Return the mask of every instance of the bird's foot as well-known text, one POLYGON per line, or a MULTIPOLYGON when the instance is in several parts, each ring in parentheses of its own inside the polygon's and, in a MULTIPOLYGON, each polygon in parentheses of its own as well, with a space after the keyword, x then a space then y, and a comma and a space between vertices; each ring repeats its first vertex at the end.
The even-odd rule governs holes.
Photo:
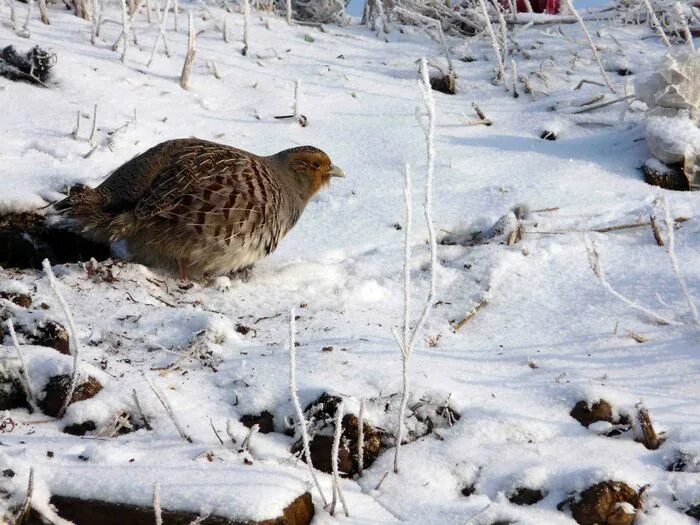
POLYGON ((229 277, 234 280, 238 280, 244 283, 248 283, 252 276, 253 265, 249 265, 247 266, 231 272, 229 272, 229 277))

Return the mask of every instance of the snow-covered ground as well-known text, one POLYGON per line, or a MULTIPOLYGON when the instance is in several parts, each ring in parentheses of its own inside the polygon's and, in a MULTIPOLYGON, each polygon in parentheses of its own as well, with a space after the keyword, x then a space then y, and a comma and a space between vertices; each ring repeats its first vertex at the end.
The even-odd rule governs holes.
MULTIPOLYGON (((168 20, 169 59, 159 51, 151 67, 147 67, 157 28, 140 15, 134 21, 139 44, 130 46, 124 64, 111 48, 121 29, 107 22, 95 46, 90 44, 91 25, 54 6, 49 27, 32 18, 28 41, 13 32, 5 4, 0 7, 0 46, 45 46, 59 57, 48 90, 0 78, 0 204, 22 211, 46 205, 74 183, 96 185, 118 165, 162 140, 193 135, 267 155, 302 143, 321 147, 348 175, 312 200, 301 220, 275 253, 255 267, 250 281, 199 282, 184 291, 174 276, 123 261, 111 267, 115 280, 89 276, 79 263, 53 267, 76 321, 86 375, 100 375, 106 387, 93 399, 71 405, 62 421, 13 409, 14 430, 1 434, 0 462, 18 474, 3 484, 21 499, 30 465, 43 490, 150 505, 150 485, 160 482, 162 504, 249 519, 270 518, 310 484, 306 467, 288 451, 294 439, 281 434, 293 412, 288 386, 288 308, 296 307, 298 383, 302 406, 326 392, 345 396, 347 410, 357 414, 360 398, 368 399, 366 421, 394 432, 396 411, 384 412, 384 402, 401 389, 401 357, 391 331, 402 323, 403 163, 412 164, 415 205, 412 267, 415 319, 427 290, 429 252, 420 207, 426 163, 424 137, 415 116, 418 58, 440 58, 441 47, 416 27, 395 27, 386 38, 363 27, 289 27, 281 17, 253 13, 248 56, 241 56, 242 16, 213 7, 207 21, 199 4, 182 5, 196 12, 198 54, 189 92, 178 86, 186 47, 186 17, 181 14, 177 33, 168 20), (110 439, 62 434, 64 425, 92 420, 100 429, 122 411, 134 412, 134 389, 153 427, 110 439), (251 445, 252 469, 246 470, 242 456, 220 445, 212 426, 225 438, 228 419, 239 444, 248 431, 237 419, 264 410, 272 412, 278 433, 255 436, 251 445), (194 443, 183 441, 146 382, 146 377, 164 391, 180 424, 194 443), (291 114, 295 80, 301 80, 300 112, 308 117, 308 128, 273 116, 291 114), (207 361, 186 358, 177 369, 160 372, 195 344, 213 352, 207 361), (116 481, 101 493, 99 470, 108 469, 116 481), (94 105, 97 109, 96 151, 88 142, 94 105), (79 140, 71 137, 78 110, 82 113, 79 140), (232 42, 221 39, 224 16, 232 42)), ((520 26, 513 35, 518 69, 540 93, 514 96, 493 83, 493 52, 486 38, 450 40, 459 84, 455 97, 435 92, 437 111, 434 216, 440 239, 488 228, 515 205, 527 206, 523 240, 510 247, 496 240, 482 245, 438 245, 437 300, 410 363, 411 406, 422 400, 448 404, 462 416, 454 425, 403 446, 399 474, 393 474, 391 447, 358 480, 342 480, 351 518, 328 515, 314 490, 315 523, 518 524, 571 524, 572 516, 555 508, 569 494, 610 478, 637 488, 648 485, 637 525, 692 524, 684 509, 700 502, 700 473, 666 471, 678 454, 700 455, 700 339, 666 251, 655 244, 650 227, 593 234, 610 281, 619 292, 682 324, 659 326, 606 292, 589 267, 582 231, 646 221, 651 203, 662 191, 643 182, 639 168, 649 156, 643 137, 643 105, 622 103, 575 115, 580 105, 606 93, 605 102, 632 91, 633 80, 654 68, 666 50, 645 26, 612 27, 602 23, 596 40, 618 95, 581 79, 600 81, 600 74, 577 25, 520 26), (666 442, 652 452, 626 434, 615 438, 600 437, 568 415, 577 401, 603 399, 630 415, 642 399, 666 442), (545 498, 533 506, 515 506, 507 498, 518 486, 543 490, 545 498), (488 302, 461 331, 452 328, 487 295, 488 302), (494 125, 473 125, 472 101, 480 106, 494 125), (558 133, 556 142, 539 138, 544 129, 558 133), (476 493, 466 498, 461 490, 472 484, 476 493)), ((676 252, 692 296, 700 298, 700 205, 697 194, 667 192, 673 216, 689 218, 676 230, 676 252)), ((46 317, 66 323, 43 273, 0 269, 0 291, 29 291, 35 303, 29 311, 2 299, 2 308, 28 323, 46 317)), ((24 349, 30 370, 46 353, 29 346, 24 349)), ((106 17, 119 21, 119 10, 109 7, 106 17)), ((15 357, 7 336, 3 355, 15 357)), ((327 496, 331 476, 320 474, 327 496)))

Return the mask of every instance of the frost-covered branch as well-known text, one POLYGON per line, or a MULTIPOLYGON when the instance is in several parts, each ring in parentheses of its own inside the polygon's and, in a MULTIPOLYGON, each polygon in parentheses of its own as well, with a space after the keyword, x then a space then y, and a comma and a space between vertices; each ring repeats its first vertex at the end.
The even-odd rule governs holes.
POLYGON ((659 20, 649 0, 642 0, 645 6, 652 25, 656 30, 665 45, 670 48, 672 46, 664 30, 662 25, 659 20))
POLYGON ((58 285, 52 270, 51 265, 48 259, 44 259, 43 264, 43 269, 49 281, 50 286, 60 305, 66 318, 69 340, 69 346, 73 359, 73 364, 70 383, 64 403, 57 415, 58 419, 62 417, 71 401, 74 393, 77 386, 80 355, 80 349, 78 341, 78 334, 75 326, 74 319, 63 296, 59 290, 58 285))
POLYGON ((170 5, 170 0, 166 0, 165 6, 162 12, 158 9, 156 9, 156 16, 159 26, 159 32, 154 43, 149 61, 147 65, 150 67, 153 61, 158 48, 158 44, 162 39, 166 56, 170 58, 170 54, 166 37, 166 23, 167 15, 170 5))
POLYGON ((129 19, 127 11, 126 0, 121 0, 122 26, 123 24, 122 33, 122 38, 123 48, 120 60, 123 64, 125 62, 129 39, 128 37, 129 33, 129 19))
POLYGON ((690 311, 695 324, 700 326, 700 321, 698 317, 698 311, 680 269, 675 251, 675 243, 674 222, 671 217, 670 209, 668 201, 665 195, 661 201, 664 215, 664 220, 667 232, 667 252, 671 261, 672 267, 690 311))
POLYGON ((572 0, 564 0, 572 14, 576 19, 587 39, 590 48, 599 67, 602 76, 607 86, 614 95, 616 91, 612 85, 602 63, 599 53, 583 20, 574 6, 572 0))
POLYGON ((144 375, 144 379, 156 397, 159 401, 170 418, 173 424, 182 438, 191 443, 193 442, 192 438, 183 430, 174 413, 170 404, 165 396, 148 377, 144 375))
POLYGON ((658 323, 664 325, 673 325, 677 326, 683 324, 659 315, 647 308, 629 299, 618 292, 611 286, 607 280, 600 256, 595 242, 590 240, 588 236, 584 233, 584 241, 588 257, 590 267, 605 289, 614 296, 630 307, 644 314, 658 323))
POLYGON ((410 236, 412 217, 411 196, 411 181, 410 168, 406 164, 404 197, 406 216, 406 227, 404 257, 404 316, 403 337, 397 340, 402 353, 402 394, 399 412, 397 439, 394 460, 394 472, 398 472, 400 447, 404 434, 404 417, 409 395, 408 365, 415 343, 417 335, 420 333, 434 302, 436 285, 435 274, 437 263, 437 247, 435 231, 432 216, 432 200, 435 153, 434 139, 435 125, 435 104, 428 76, 426 60, 422 58, 420 69, 421 75, 419 86, 423 108, 417 108, 416 116, 424 133, 426 142, 427 168, 424 208, 424 214, 429 235, 430 257, 430 277, 429 292, 418 320, 412 330, 409 326, 410 308, 410 236))
POLYGON ((243 47, 240 53, 244 56, 247 55, 249 47, 248 43, 249 27, 250 9, 249 0, 244 0, 243 5, 244 6, 243 13, 244 18, 243 31, 243 47))
POLYGON ((485 27, 490 38, 492 47, 496 56, 498 68, 498 73, 497 80, 501 81, 505 79, 505 74, 503 56, 502 56, 500 47, 489 16, 485 0, 479 0, 479 4, 481 9, 482 15, 485 21, 485 27))
POLYGON ((18 340, 15 331, 12 319, 8 319, 6 322, 12 342, 20 362, 21 369, 20 374, 20 381, 25 392, 30 408, 30 412, 36 411, 36 401, 33 392, 30 379, 28 373, 28 369, 18 340))
POLYGON ((335 428, 331 454, 332 466, 332 479, 333 489, 332 500, 329 514, 334 515, 337 502, 337 499, 340 499, 345 515, 349 517, 348 508, 340 486, 339 467, 339 459, 340 443, 342 431, 342 419, 344 408, 344 401, 341 399, 336 408, 335 421, 335 428))
POLYGON ((286 19, 288 24, 291 25, 292 23, 292 1, 290 0, 286 0, 286 19))
POLYGON ((49 25, 50 23, 46 2, 46 0, 38 0, 39 9, 40 13, 41 20, 45 25, 49 25))
POLYGON ((682 12, 681 6, 679 2, 674 3, 674 10, 682 29, 684 37, 692 53, 695 51, 695 47, 692 35, 689 28, 688 23, 685 17, 682 12))
POLYGON ((310 443, 306 422, 297 393, 296 376, 296 354, 295 331, 295 312, 292 307, 289 314, 289 341, 290 363, 290 374, 289 378, 291 399, 295 410, 302 438, 304 457, 312 479, 321 498, 324 507, 328 504, 314 471, 311 455, 309 441, 310 443))

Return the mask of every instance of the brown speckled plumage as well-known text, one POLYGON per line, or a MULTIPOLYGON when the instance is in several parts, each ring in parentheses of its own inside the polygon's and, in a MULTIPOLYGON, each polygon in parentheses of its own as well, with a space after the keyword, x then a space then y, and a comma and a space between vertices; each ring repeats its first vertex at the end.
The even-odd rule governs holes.
POLYGON ((126 239, 130 252, 140 261, 150 265, 180 270, 180 275, 223 274, 245 268, 272 252, 284 236, 296 223, 310 198, 334 176, 343 176, 342 171, 333 165, 325 152, 310 146, 296 147, 268 157, 262 157, 228 146, 193 138, 165 141, 119 167, 99 186, 68 197, 54 206, 59 212, 74 219, 91 235, 106 240, 126 239))

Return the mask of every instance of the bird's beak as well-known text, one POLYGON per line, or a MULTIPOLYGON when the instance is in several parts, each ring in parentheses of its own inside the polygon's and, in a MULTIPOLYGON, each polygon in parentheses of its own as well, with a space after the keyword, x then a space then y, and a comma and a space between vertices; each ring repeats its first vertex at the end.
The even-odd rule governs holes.
POLYGON ((337 166, 331 164, 331 168, 328 174, 330 177, 334 177, 345 178, 346 176, 342 169, 337 166))

